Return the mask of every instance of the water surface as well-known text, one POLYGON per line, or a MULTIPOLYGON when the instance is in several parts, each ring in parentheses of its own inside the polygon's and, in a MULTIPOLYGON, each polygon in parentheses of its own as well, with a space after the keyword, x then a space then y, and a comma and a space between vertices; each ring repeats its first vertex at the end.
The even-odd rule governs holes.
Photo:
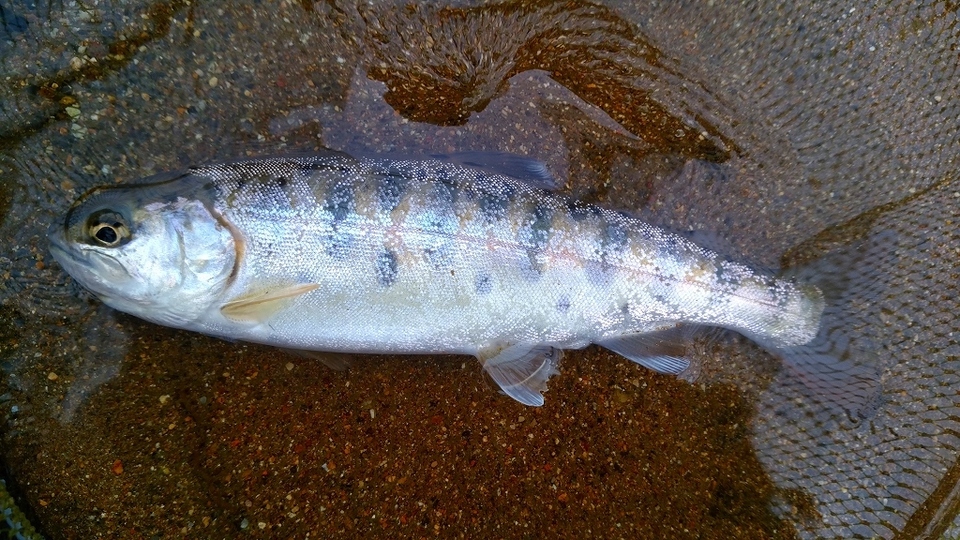
POLYGON ((925 537, 947 535, 958 509, 957 312, 958 121, 956 9, 948 4, 867 6, 828 4, 614 3, 561 2, 356 5, 346 2, 143 2, 0 2, 0 350, 4 372, 2 454, 10 487, 35 525, 49 538, 461 536, 478 537, 925 537), (155 326, 108 310, 75 286, 50 257, 43 233, 82 191, 212 159, 307 149, 319 145, 352 152, 417 153, 494 149, 542 159, 572 196, 630 211, 666 228, 704 232, 726 252, 760 266, 798 265, 866 243, 879 246, 862 265, 870 285, 852 292, 846 303, 857 341, 874 352, 885 392, 875 415, 855 423, 832 417, 768 354, 735 335, 697 345, 698 380, 693 384, 656 375, 598 348, 568 353, 541 409, 526 408, 496 393, 472 357, 364 357, 345 373, 265 347, 235 344, 155 326))

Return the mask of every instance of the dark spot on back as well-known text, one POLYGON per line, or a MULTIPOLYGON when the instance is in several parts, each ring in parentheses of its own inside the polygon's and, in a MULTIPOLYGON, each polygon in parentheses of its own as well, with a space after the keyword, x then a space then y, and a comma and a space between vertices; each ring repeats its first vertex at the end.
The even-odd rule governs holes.
MULTIPOLYGON (((433 208, 424 212, 422 216, 424 230, 431 232, 438 233, 442 236, 452 237, 458 228, 459 222, 452 208, 433 208)), ((446 238, 441 241, 447 242, 452 239, 446 238)))
POLYGON ((452 257, 451 252, 452 246, 450 240, 433 246, 428 247, 423 250, 426 259, 435 270, 446 270, 452 266, 452 257))
POLYGON ((346 173, 355 172, 344 159, 325 157, 300 163, 300 167, 304 170, 309 171, 320 171, 327 170, 340 173, 346 173))
POLYGON ((611 259, 617 260, 621 258, 621 254, 627 246, 629 238, 629 232, 623 224, 608 219, 604 228, 604 234, 601 243, 601 256, 602 260, 607 261, 611 259))
POLYGON ((551 227, 552 223, 553 209, 547 205, 541 203, 536 205, 533 212, 534 219, 530 229, 530 238, 531 248, 537 250, 541 250, 546 247, 552 231, 551 227))
POLYGON ((478 197, 478 205, 481 215, 487 223, 498 221, 505 219, 510 205, 515 195, 515 191, 510 185, 498 186, 497 191, 492 191, 481 193, 478 197))
POLYGON ((518 230, 517 241, 527 245, 527 259, 521 263, 521 270, 526 279, 533 281, 539 278, 543 270, 541 260, 542 252, 547 245, 552 231, 551 227, 553 211, 547 204, 537 203, 532 212, 533 218, 529 225, 518 230))
POLYGON ((599 208, 594 206, 577 201, 572 200, 567 203, 567 209, 571 218, 578 222, 592 216, 598 216, 602 213, 599 208))
POLYGON ((352 249, 356 242, 354 235, 339 228, 339 224, 346 219, 353 210, 354 204, 353 186, 343 182, 331 184, 329 191, 325 193, 323 208, 332 215, 332 231, 327 237, 325 242, 327 253, 332 257, 338 260, 344 260, 350 257, 352 249))
POLYGON ((655 242, 659 239, 661 235, 657 234, 656 228, 643 224, 641 226, 633 228, 635 238, 640 241, 655 242))
POLYGON ((344 220, 353 209, 354 199, 353 187, 347 183, 339 182, 332 185, 326 195, 324 205, 324 209, 330 212, 333 217, 334 224, 338 223, 344 220))
POLYGON ((669 234, 665 234, 659 241, 660 248, 667 253, 673 255, 678 255, 688 250, 688 245, 675 235, 669 234))
POLYGON ((570 298, 564 295, 559 298, 556 305, 556 308, 558 312, 563 314, 568 312, 571 306, 570 298))
POLYGON ((605 245, 610 249, 616 249, 621 250, 626 247, 628 239, 628 232, 622 224, 608 221, 605 231, 605 245))
POLYGON ((657 258, 666 261, 671 261, 685 268, 688 263, 684 262, 684 257, 692 253, 699 253, 691 249, 691 245, 683 240, 682 238, 672 234, 665 234, 656 239, 657 258))
POLYGON ((392 212, 399 204, 403 197, 409 183, 407 178, 399 174, 394 174, 390 173, 381 177, 377 189, 377 198, 379 209, 384 212, 392 212))
POLYGON ((477 294, 484 295, 489 294, 493 288, 493 284, 492 277, 488 273, 482 272, 478 272, 475 279, 475 290, 477 294))
POLYGON ((390 249, 386 249, 376 258, 376 273, 378 281, 381 285, 387 287, 393 284, 397 278, 398 270, 397 258, 394 252, 390 249))
POLYGON ((353 254, 353 250, 356 243, 356 237, 352 234, 339 229, 334 225, 334 230, 324 238, 324 245, 327 253, 334 259, 343 261, 349 259, 353 254))

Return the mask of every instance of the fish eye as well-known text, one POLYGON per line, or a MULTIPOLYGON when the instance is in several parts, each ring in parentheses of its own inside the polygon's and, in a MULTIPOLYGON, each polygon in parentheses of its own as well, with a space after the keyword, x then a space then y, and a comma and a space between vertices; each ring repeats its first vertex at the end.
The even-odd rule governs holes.
POLYGON ((90 216, 88 223, 88 232, 91 238, 99 245, 107 247, 114 247, 130 237, 130 232, 125 224, 122 216, 115 212, 107 210, 98 212, 90 216))

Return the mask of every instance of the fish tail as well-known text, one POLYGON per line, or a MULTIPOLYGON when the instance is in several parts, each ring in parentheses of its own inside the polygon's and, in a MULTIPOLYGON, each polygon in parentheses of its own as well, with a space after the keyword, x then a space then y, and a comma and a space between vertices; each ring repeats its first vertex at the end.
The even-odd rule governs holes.
POLYGON ((883 271, 896 265, 896 249, 897 235, 891 231, 883 231, 848 242, 837 242, 825 252, 805 253, 807 261, 784 272, 784 277, 823 296, 824 305, 818 331, 813 339, 803 345, 779 346, 775 343, 758 342, 781 359, 792 377, 813 400, 822 402, 828 409, 845 415, 850 420, 856 422, 873 417, 882 402, 883 391, 880 373, 878 342, 871 333, 877 330, 876 314, 871 308, 883 290, 883 271))

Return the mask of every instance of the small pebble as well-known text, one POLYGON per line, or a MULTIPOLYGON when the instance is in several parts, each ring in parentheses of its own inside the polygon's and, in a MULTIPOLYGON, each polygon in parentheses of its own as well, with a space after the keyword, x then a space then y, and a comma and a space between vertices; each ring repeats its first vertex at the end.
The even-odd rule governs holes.
POLYGON ((56 381, 59 377, 55 372, 49 372, 47 376, 48 380, 52 381, 56 381))

